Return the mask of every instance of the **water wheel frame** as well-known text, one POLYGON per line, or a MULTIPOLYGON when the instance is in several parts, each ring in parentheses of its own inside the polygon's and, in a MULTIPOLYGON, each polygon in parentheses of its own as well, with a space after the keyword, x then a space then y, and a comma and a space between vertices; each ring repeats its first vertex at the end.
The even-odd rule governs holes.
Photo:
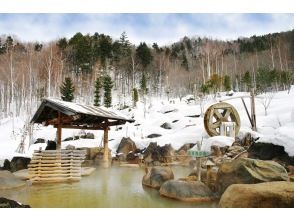
POLYGON ((204 117, 204 126, 207 133, 211 136, 219 136, 220 134, 220 130, 221 122, 235 122, 235 135, 236 137, 239 132, 241 123, 239 115, 236 109, 231 105, 225 102, 221 102, 211 105, 206 111, 204 117))

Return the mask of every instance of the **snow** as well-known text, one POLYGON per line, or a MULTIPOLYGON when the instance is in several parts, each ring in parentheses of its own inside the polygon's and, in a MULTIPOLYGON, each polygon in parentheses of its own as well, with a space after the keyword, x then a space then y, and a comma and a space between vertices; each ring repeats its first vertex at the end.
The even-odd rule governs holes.
MULTIPOLYGON (((136 144, 138 148, 144 148, 148 146, 150 142, 156 142, 161 146, 167 144, 171 144, 174 149, 178 149, 183 145, 187 143, 195 143, 203 138, 202 150, 209 151, 212 145, 225 146, 229 146, 233 143, 234 139, 229 137, 209 137, 204 128, 202 117, 188 117, 186 116, 200 115, 200 110, 199 101, 188 103, 185 100, 193 96, 189 95, 181 100, 179 99, 173 99, 170 101, 153 97, 148 99, 146 106, 146 116, 144 119, 144 103, 138 102, 136 108, 128 108, 118 111, 118 115, 129 118, 134 117, 135 122, 123 125, 111 127, 109 134, 109 147, 114 155, 122 137, 130 137, 136 144), (165 122, 169 123, 172 129, 166 129, 159 127, 165 122), (162 136, 155 138, 146 138, 151 134, 159 134, 162 136)), ((215 103, 219 100, 224 100, 235 107, 240 116, 241 122, 241 128, 238 136, 242 138, 248 131, 255 137, 260 137, 259 142, 265 142, 277 144, 284 146, 286 151, 293 156, 294 152, 294 89, 291 89, 290 93, 283 91, 276 93, 268 109, 268 115, 265 116, 264 108, 260 101, 263 95, 256 97, 256 104, 257 132, 253 132, 245 110, 240 99, 229 99, 233 97, 249 96, 249 93, 239 92, 235 92, 232 97, 225 96, 226 93, 220 93, 221 97, 208 96, 205 100, 204 112, 211 105, 215 103)), ((12 135, 12 118, 0 119, 0 166, 5 159, 10 159, 15 155, 31 157, 34 150, 41 148, 44 149, 47 144, 33 144, 29 146, 27 137, 25 144, 25 154, 19 154, 15 152, 20 142, 25 116, 21 118, 14 118, 15 133, 12 135)), ((84 139, 62 142, 62 149, 69 145, 73 145, 77 147, 99 147, 102 143, 103 131, 83 131, 94 133, 96 139, 84 139)), ((56 130, 52 126, 44 127, 40 125, 34 125, 34 139, 41 138, 48 140, 55 140, 56 130)), ((63 129, 62 135, 62 139, 73 136, 80 135, 81 130, 63 129)), ((250 111, 250 103, 249 98, 244 98, 246 105, 250 111)))

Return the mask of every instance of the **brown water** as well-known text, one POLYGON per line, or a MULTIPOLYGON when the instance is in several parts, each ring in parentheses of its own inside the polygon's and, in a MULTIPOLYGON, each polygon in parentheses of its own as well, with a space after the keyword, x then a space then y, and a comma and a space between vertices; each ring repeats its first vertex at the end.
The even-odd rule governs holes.
MULTIPOLYGON (((26 187, 19 189, 0 191, 0 196, 18 201, 24 204, 29 204, 32 208, 41 207, 59 207, 64 208, 69 207, 74 208, 79 207, 88 208, 97 208, 101 207, 108 208, 117 208, 121 207, 130 208, 143 208, 151 207, 155 208, 182 207, 216 207, 217 203, 188 203, 166 198, 160 196, 158 190, 147 188, 142 186, 141 181, 144 174, 144 170, 139 168, 119 167, 112 167, 108 169, 97 168, 95 172, 89 176, 83 177, 80 182, 70 183, 48 184, 26 186, 26 187)), ((172 167, 176 179, 177 178, 187 176, 191 169, 184 167, 172 167)))

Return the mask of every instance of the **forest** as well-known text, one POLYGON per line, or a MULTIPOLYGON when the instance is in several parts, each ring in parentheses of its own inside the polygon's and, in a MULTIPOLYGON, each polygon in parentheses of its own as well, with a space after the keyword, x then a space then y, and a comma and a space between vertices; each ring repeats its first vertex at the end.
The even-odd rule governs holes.
POLYGON ((124 32, 116 38, 101 33, 87 34, 77 33, 69 39, 63 38, 46 43, 34 42, 21 42, 21 36, 0 35, 0 118, 13 117, 25 114, 29 120, 43 97, 61 97, 60 88, 65 78, 70 78, 74 87, 74 98, 76 102, 92 105, 99 105, 102 100, 97 89, 102 89, 100 77, 108 77, 110 88, 116 97, 117 103, 106 101, 106 107, 126 105, 126 100, 130 97, 138 99, 138 94, 143 97, 147 96, 168 97, 182 97, 188 94, 204 94, 215 93, 219 91, 248 91, 252 86, 259 93, 270 91, 286 90, 293 84, 294 56, 294 30, 285 32, 275 33, 247 38, 240 38, 230 41, 225 41, 203 37, 185 37, 170 45, 159 46, 155 41, 151 46, 142 41, 139 45, 134 45, 128 39, 127 33, 124 32))

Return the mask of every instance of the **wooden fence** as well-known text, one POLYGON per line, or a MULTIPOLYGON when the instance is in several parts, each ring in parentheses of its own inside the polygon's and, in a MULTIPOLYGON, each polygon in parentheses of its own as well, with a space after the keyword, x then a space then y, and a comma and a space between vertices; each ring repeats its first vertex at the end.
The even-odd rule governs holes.
POLYGON ((30 182, 34 183, 53 182, 64 182, 79 181, 81 178, 81 163, 85 160, 86 150, 47 150, 45 151, 34 151, 32 159, 28 166, 30 182))

